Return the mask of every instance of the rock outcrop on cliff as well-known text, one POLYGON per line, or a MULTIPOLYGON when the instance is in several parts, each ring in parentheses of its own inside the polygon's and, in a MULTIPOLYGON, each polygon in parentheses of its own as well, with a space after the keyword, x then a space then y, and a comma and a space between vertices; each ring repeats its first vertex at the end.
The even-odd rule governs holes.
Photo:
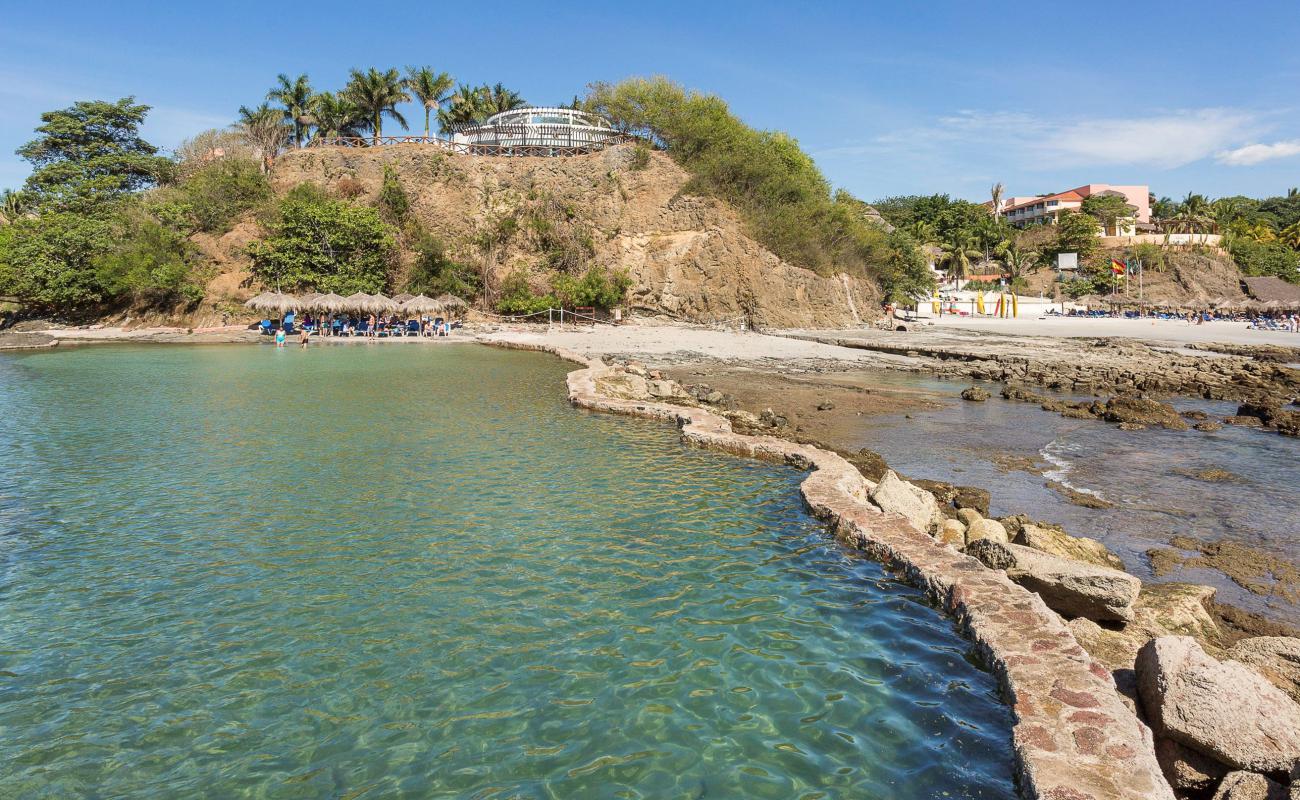
POLYGON ((872 280, 844 275, 821 275, 785 262, 748 235, 738 214, 723 202, 689 192, 690 176, 663 153, 653 152, 644 167, 637 164, 630 146, 584 156, 557 158, 515 158, 448 155, 425 145, 403 145, 372 149, 321 148, 292 151, 279 159, 271 176, 275 189, 282 192, 306 181, 334 190, 344 180, 362 203, 377 196, 385 167, 390 166, 411 199, 412 213, 463 262, 485 265, 498 279, 520 268, 540 279, 546 263, 525 223, 518 234, 498 246, 484 247, 483 243, 505 218, 523 219, 543 202, 580 230, 592 250, 591 263, 627 270, 633 281, 629 302, 634 310, 700 322, 742 319, 766 327, 841 327, 856 324, 874 313, 880 294, 872 280))

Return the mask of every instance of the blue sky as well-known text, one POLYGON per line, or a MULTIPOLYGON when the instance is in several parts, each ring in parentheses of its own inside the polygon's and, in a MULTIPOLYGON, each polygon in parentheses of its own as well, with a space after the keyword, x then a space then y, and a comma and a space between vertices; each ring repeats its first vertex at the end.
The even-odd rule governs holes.
POLYGON ((833 183, 869 200, 892 194, 945 192, 983 201, 992 182, 1002 180, 1009 194, 1039 194, 1088 182, 1147 183, 1159 195, 1277 195, 1300 181, 1300 7, 1291 2, 1069 3, 999 4, 964 2, 914 3, 509 3, 107 3, 9 4, 0 18, 0 187, 18 186, 29 170, 12 151, 30 137, 40 112, 82 99, 133 96, 155 107, 145 134, 166 149, 201 129, 228 124, 241 104, 258 104, 278 72, 308 73, 317 89, 340 88, 350 67, 428 64, 469 82, 503 82, 537 105, 568 101, 591 81, 657 73, 722 97, 752 126, 787 130, 812 154, 833 183))

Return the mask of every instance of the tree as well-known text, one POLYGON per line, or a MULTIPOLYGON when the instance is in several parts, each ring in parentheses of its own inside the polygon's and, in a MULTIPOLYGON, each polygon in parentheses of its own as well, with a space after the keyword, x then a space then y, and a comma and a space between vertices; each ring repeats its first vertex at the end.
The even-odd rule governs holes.
POLYGON ((1118 194, 1096 194, 1085 198, 1081 205, 1081 210, 1096 219, 1101 224, 1103 234, 1118 235, 1119 221, 1132 218, 1136 211, 1135 207, 1129 205, 1125 197, 1118 194))
POLYGON ((385 116, 397 122, 404 130, 408 128, 406 120, 395 108, 398 103, 410 101, 411 97, 398 71, 391 69, 381 72, 373 67, 364 73, 356 69, 351 70, 351 78, 343 93, 356 107, 363 118, 367 120, 373 135, 374 144, 378 146, 382 133, 382 123, 385 116))
POLYGON ((346 95, 329 92, 321 92, 312 98, 312 116, 315 122, 317 136, 327 138, 354 137, 359 135, 359 123, 363 117, 355 105, 346 95))
POLYGON ((32 211, 32 198, 21 190, 4 189, 0 194, 0 225, 13 222, 32 211))
POLYGON ((356 205, 330 197, 310 184, 303 184, 291 191, 281 202, 274 217, 268 224, 269 236, 249 246, 253 275, 264 283, 289 291, 308 289, 345 295, 360 291, 370 293, 378 292, 384 287, 388 268, 395 255, 394 231, 382 220, 376 208, 356 205))
POLYGON ((59 210, 47 210, 38 217, 22 217, 0 232, 0 294, 13 296, 26 305, 37 309, 51 311, 80 309, 98 304, 109 298, 95 270, 95 259, 112 248, 115 240, 113 219, 105 214, 90 215, 59 210))
POLYGON ((297 147, 302 148, 308 130, 313 123, 311 112, 312 106, 313 92, 307 75, 303 74, 291 80, 286 74, 282 73, 277 76, 277 86, 267 93, 266 100, 281 103, 284 121, 292 126, 294 143, 297 147))
POLYGON ((122 196, 148 187, 167 177, 171 171, 171 161, 156 154, 158 149, 140 137, 139 129, 150 107, 135 103, 132 96, 114 102, 100 101, 79 101, 68 108, 42 113, 42 125, 35 129, 39 136, 18 149, 17 153, 35 167, 24 186, 33 206, 40 209, 75 210, 94 214, 122 196))
POLYGON ((453 78, 446 72, 436 73, 429 67, 413 67, 407 66, 406 84, 416 99, 424 107, 425 119, 424 135, 427 139, 431 134, 431 117, 450 97, 450 92, 454 84, 453 78))
POLYGON ((1300 222, 1296 222, 1280 231, 1278 235, 1278 240, 1293 249, 1300 250, 1300 222))
POLYGON ((1203 195, 1189 193, 1181 203, 1173 218, 1173 222, 1176 231, 1188 233, 1204 232, 1214 227, 1214 223, 1209 202, 1203 195))
POLYGON ((1002 259, 1011 282, 1013 285, 1027 274, 1038 262, 1040 255, 1038 251, 1025 248, 1018 242, 1016 238, 1012 237, 1001 244, 997 249, 998 256, 1002 259))
POLYGON ((1004 191, 1004 185, 1000 182, 996 182, 991 189, 992 211, 994 217, 1001 217, 1001 203, 1004 191))
POLYGON ((508 89, 500 82, 490 87, 482 87, 483 93, 486 103, 487 116, 526 106, 526 102, 518 93, 508 89))
POLYGON ((264 173, 269 171, 274 161, 288 141, 290 129, 284 124, 281 112, 264 103, 253 109, 244 106, 240 107, 236 128, 248 144, 255 149, 260 156, 264 173))
POLYGON ((970 274, 972 261, 981 257, 982 253, 978 246, 978 240, 972 236, 959 234, 953 238, 940 242, 942 252, 940 263, 945 266, 950 281, 956 282, 964 279, 970 274))
POLYGON ((1047 247, 1047 254, 1051 256, 1072 252, 1077 253, 1081 262, 1085 261, 1095 253, 1100 245, 1098 236, 1099 224, 1095 218, 1080 211, 1069 210, 1060 214, 1057 223, 1054 227, 1056 235, 1055 241, 1047 247))

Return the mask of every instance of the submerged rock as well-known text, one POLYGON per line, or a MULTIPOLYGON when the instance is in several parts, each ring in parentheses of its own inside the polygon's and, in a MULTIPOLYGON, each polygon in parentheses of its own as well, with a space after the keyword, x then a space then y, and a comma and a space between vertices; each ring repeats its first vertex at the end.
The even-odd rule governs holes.
POLYGON ((1155 638, 1140 649, 1135 665, 1139 696, 1156 733, 1211 757, 1233 769, 1275 773, 1287 773, 1300 758, 1300 707, 1271 683, 1242 664, 1232 661, 1220 662, 1208 655, 1192 637, 1170 637, 1155 638))
POLYGON ((972 386, 963 390, 960 394, 961 398, 968 401, 980 402, 987 401, 992 396, 989 392, 977 386, 972 386))
POLYGON ((1084 617, 1094 620, 1127 622, 1134 617, 1133 606, 1139 595, 1141 584, 1137 578, 1124 572, 1055 556, 1022 545, 998 543, 988 538, 971 543, 965 551, 991 568, 1006 570, 1008 578, 1039 594, 1049 607, 1065 616, 1084 617))
POLYGON ((1174 430, 1185 430, 1189 427, 1186 422, 1171 405, 1145 397, 1130 395, 1117 395, 1106 402, 1099 416, 1107 421, 1148 426, 1156 426, 1174 430))

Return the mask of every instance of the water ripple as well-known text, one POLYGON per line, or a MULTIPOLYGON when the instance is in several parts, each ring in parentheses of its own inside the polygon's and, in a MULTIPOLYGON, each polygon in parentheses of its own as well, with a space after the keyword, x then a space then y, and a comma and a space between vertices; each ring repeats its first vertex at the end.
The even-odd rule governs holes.
POLYGON ((408 797, 1009 797, 1009 719, 989 676, 969 665, 967 644, 914 591, 835 546, 798 504, 796 472, 682 447, 662 425, 574 412, 561 398, 562 364, 545 357, 475 348, 153 348, 107 348, 0 358, 0 443, 19 472, 0 481, 0 783, 15 796, 408 797))

